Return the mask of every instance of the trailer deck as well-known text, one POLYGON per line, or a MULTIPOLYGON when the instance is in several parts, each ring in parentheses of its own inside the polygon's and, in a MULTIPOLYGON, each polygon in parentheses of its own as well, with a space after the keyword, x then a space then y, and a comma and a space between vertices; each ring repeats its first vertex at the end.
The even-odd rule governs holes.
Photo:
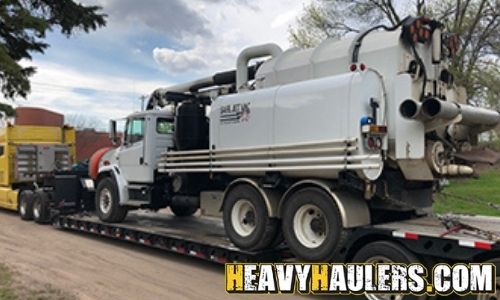
MULTIPOLYGON (((376 239, 394 240, 403 245, 412 252, 423 257, 431 257, 449 261, 472 261, 476 262, 500 256, 500 218, 496 217, 453 215, 432 216, 368 226, 357 229, 345 248, 352 249, 363 245, 364 241, 376 239)), ((345 259, 348 260, 351 253, 344 253, 345 259)))
POLYGON ((496 217, 457 215, 446 215, 438 217, 427 217, 416 219, 377 225, 373 226, 376 228, 395 230, 403 230, 406 232, 411 232, 417 235, 422 235, 432 237, 446 238, 459 241, 470 240, 472 239, 479 243, 493 244, 500 242, 500 218, 496 217), (446 222, 450 225, 448 227, 444 226, 446 222))
MULTIPOLYGON (((87 233, 146 246, 190 256, 218 263, 239 262, 277 262, 294 258, 284 245, 274 250, 259 252, 244 251, 234 246, 225 235, 222 219, 196 216, 184 218, 179 218, 169 213, 158 213, 143 211, 129 212, 129 214, 124 222, 117 224, 103 223, 95 214, 85 213, 55 216, 53 224, 57 228, 87 233)), ((349 262, 353 254, 369 240, 378 239, 395 240, 417 254, 458 261, 475 261, 479 258, 500 254, 500 218, 477 216, 447 216, 443 217, 428 217, 363 227, 353 231, 351 237, 338 255, 336 260, 349 262), (446 227, 443 220, 448 221, 446 227)))
POLYGON ((208 217, 190 217, 180 218, 168 213, 156 213, 144 211, 130 212, 124 222, 117 224, 111 224, 100 221, 96 215, 87 213, 55 216, 53 225, 58 228, 88 233, 147 246, 159 249, 195 257, 219 263, 236 262, 265 262, 278 261, 291 255, 283 248, 278 248, 274 250, 258 252, 243 251, 235 247, 225 235, 222 220, 208 217))

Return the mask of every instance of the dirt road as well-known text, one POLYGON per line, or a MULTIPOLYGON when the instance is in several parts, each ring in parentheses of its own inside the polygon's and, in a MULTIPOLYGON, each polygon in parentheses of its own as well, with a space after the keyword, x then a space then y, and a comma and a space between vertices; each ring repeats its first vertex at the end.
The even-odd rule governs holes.
POLYGON ((178 255, 165 253, 151 249, 119 242, 57 230, 49 226, 41 226, 22 221, 14 214, 0 210, 0 260, 18 273, 27 284, 32 280, 51 285, 57 288, 75 295, 77 299, 117 299, 121 300, 132 299, 218 299, 256 299, 255 295, 241 296, 230 296, 224 292, 224 270, 222 266, 178 255))

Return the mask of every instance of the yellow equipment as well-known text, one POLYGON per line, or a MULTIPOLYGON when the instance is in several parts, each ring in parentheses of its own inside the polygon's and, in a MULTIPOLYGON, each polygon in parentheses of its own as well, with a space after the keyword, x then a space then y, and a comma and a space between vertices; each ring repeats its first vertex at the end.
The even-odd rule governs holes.
POLYGON ((73 128, 65 126, 61 127, 12 125, 5 124, 0 130, 0 207, 5 209, 18 210, 18 196, 20 190, 34 190, 37 184, 42 184, 45 178, 48 178, 55 171, 61 171, 70 170, 76 156, 75 131, 73 128))

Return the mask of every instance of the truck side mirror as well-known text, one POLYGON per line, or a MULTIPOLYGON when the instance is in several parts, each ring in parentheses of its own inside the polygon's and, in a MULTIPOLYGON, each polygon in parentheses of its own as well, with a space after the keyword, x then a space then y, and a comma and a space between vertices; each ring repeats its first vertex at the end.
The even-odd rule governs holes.
POLYGON ((113 145, 116 145, 118 143, 117 132, 117 126, 116 120, 110 120, 109 125, 109 136, 111 141, 113 145))

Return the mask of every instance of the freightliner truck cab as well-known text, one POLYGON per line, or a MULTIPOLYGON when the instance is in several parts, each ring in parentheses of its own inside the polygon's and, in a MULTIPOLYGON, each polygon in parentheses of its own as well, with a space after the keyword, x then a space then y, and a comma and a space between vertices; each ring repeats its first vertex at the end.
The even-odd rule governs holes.
POLYGON ((110 121, 110 137, 117 147, 102 149, 94 154, 90 161, 90 174, 96 183, 96 210, 102 220, 109 222, 120 222, 125 218, 129 210, 139 208, 157 210, 168 207, 178 216, 189 216, 195 213, 199 206, 199 194, 208 178, 207 174, 187 176, 167 174, 158 172, 161 155, 167 150, 183 150, 204 149, 208 148, 208 120, 206 114, 206 106, 197 101, 191 101, 183 98, 182 104, 167 106, 160 110, 150 110, 134 113, 125 118, 125 127, 118 133, 116 120, 110 121))
POLYGON ((97 178, 97 191, 96 208, 99 214, 103 219, 111 221, 120 221, 125 217, 128 210, 132 208, 142 208, 159 209, 167 206, 167 199, 161 196, 165 191, 157 172, 157 165, 161 152, 174 146, 174 119, 173 112, 169 110, 139 112, 129 115, 125 120, 125 127, 118 134, 117 125, 117 120, 110 121, 110 136, 114 144, 119 146, 114 149, 103 149, 95 154, 91 159, 91 174, 97 178), (122 208, 114 211, 113 206, 122 208))

